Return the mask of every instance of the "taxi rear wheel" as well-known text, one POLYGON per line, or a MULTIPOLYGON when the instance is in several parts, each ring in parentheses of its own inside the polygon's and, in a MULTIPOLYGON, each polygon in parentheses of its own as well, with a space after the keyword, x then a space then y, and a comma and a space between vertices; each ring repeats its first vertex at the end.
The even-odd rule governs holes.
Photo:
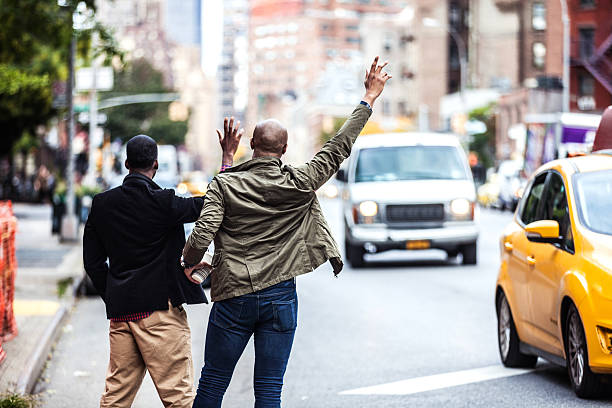
POLYGON ((591 398, 596 397, 600 394, 602 386, 601 378, 596 374, 591 371, 588 362, 588 354, 587 345, 582 322, 576 307, 572 304, 568 312, 565 328, 565 341, 568 372, 572 386, 577 396, 581 398, 591 398))
POLYGON ((520 352, 520 342, 512 316, 509 304, 504 293, 500 292, 498 299, 497 311, 498 323, 498 342, 500 357, 505 367, 515 367, 530 368, 536 365, 538 357, 536 356, 524 354, 520 352))

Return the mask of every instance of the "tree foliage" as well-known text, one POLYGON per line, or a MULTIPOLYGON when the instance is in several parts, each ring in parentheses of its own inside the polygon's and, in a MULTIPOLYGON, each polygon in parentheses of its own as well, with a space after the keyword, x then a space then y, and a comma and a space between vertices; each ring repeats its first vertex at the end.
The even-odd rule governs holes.
POLYGON ((495 108, 495 104, 493 103, 486 106, 472 110, 469 114, 469 119, 483 122, 486 126, 486 130, 484 133, 474 134, 469 146, 470 151, 473 151, 477 153, 479 160, 486 168, 492 167, 494 165, 495 155, 495 137, 496 131, 495 108))
MULTIPOLYGON (((67 66, 73 32, 73 14, 79 5, 90 13, 95 7, 94 0, 65 0, 61 7, 56 0, 0 0, 0 127, 2 131, 0 142, 0 156, 9 153, 16 141, 26 134, 34 135, 38 126, 46 124, 49 119, 58 113, 52 106, 52 86, 55 81, 67 79, 67 66)), ((119 53, 111 34, 100 25, 93 25, 89 28, 78 32, 78 47, 84 59, 90 58, 90 44, 91 34, 94 30, 100 33, 100 46, 96 54, 104 53, 108 58, 119 53)))
MULTIPOLYGON (((120 138, 124 143, 135 135, 144 133, 155 139, 158 143, 177 145, 182 144, 187 130, 187 121, 171 121, 168 114, 169 103, 141 103, 115 107, 107 110, 107 121, 105 127, 110 133, 112 138, 120 138)), ((127 64, 122 70, 115 72, 114 87, 112 91, 105 93, 104 98, 145 93, 164 93, 172 91, 165 87, 162 73, 158 71, 147 61, 143 59, 138 59, 127 64)))

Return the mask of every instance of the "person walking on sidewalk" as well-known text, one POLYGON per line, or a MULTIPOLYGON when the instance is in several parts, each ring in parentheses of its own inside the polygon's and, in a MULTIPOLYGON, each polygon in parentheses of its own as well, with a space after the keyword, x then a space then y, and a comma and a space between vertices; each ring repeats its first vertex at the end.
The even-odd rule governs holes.
MULTIPOLYGON (((126 167, 129 171, 121 186, 96 195, 85 227, 83 249, 85 270, 105 303, 107 316, 110 320, 110 360, 107 373, 105 389, 100 402, 101 407, 130 407, 147 370, 165 407, 190 407, 194 397, 191 337, 187 317, 182 304, 208 303, 200 285, 193 284, 186 278, 180 265, 181 252, 185 242, 184 223, 194 222, 199 216, 203 203, 203 198, 184 198, 176 196, 173 190, 160 188, 153 180, 158 168, 156 142, 148 136, 140 135, 128 140, 126 167)), ((229 158, 224 158, 224 165, 231 165, 241 134, 236 131, 220 141, 229 158)))
POLYGON ((252 160, 229 169, 214 178, 209 187, 201 214, 183 250, 185 272, 188 277, 196 269, 210 243, 214 238, 215 252, 212 262, 211 295, 214 304, 210 314, 206 336, 205 361, 193 407, 220 407, 236 364, 250 338, 254 334, 255 354, 254 389, 256 407, 279 407, 284 376, 296 329, 298 304, 295 277, 310 272, 329 259, 337 276, 343 265, 338 250, 314 192, 338 171, 340 165, 350 154, 352 146, 371 114, 372 106, 391 77, 382 70, 386 64, 379 65, 377 56, 365 78, 365 96, 335 137, 325 144, 308 164, 298 167, 283 166, 280 159, 287 149, 287 131, 278 121, 267 120, 257 124, 250 144, 254 151, 252 160))

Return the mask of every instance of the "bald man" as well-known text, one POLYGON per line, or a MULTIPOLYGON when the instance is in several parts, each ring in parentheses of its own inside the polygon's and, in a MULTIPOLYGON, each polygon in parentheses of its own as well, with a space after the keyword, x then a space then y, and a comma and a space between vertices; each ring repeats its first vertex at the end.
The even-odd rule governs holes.
MULTIPOLYGON (((254 156, 251 160, 222 172, 210 184, 199 219, 183 250, 185 272, 188 279, 214 238, 215 252, 212 262, 211 295, 214 304, 210 314, 206 337, 205 358, 194 407, 220 407, 235 366, 251 336, 254 336, 255 352, 254 389, 256 407, 280 407, 283 379, 296 330, 298 302, 294 277, 310 272, 329 260, 336 276, 343 266, 338 249, 323 215, 315 193, 338 169, 340 165, 350 154, 352 146, 371 114, 372 107, 390 76, 382 70, 386 64, 378 65, 378 56, 365 76, 365 95, 338 133, 306 165, 294 168, 283 164, 280 159, 287 150, 288 132, 278 121, 271 119, 256 124, 251 142, 254 156)), ((226 120, 225 133, 236 133, 226 120)))

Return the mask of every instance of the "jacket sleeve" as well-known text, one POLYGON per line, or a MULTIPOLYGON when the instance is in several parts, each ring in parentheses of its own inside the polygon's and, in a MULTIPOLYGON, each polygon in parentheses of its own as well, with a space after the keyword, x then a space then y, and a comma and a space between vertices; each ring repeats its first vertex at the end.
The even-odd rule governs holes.
POLYGON ((186 242, 183 252, 183 256, 186 263, 191 264, 195 264, 200 262, 208 247, 214 238, 223 220, 225 210, 223 192, 216 177, 210 184, 208 188, 200 215, 196 222, 195 226, 186 242))
POLYGON ((360 103, 355 109, 335 136, 324 145, 311 161, 304 165, 296 168, 296 177, 309 188, 313 190, 317 190, 337 172, 341 164, 351 153, 352 146, 368 120, 371 114, 371 110, 360 103))
POLYGON ((202 197, 196 197, 188 198, 180 197, 173 193, 171 199, 171 215, 170 219, 173 225, 195 222, 198 218, 202 209, 204 200, 202 197))
POLYGON ((102 241, 96 229, 94 220, 96 208, 96 200, 94 199, 84 230, 83 245, 83 259, 85 271, 92 281, 95 288, 102 298, 105 299, 106 285, 106 281, 109 269, 107 262, 107 253, 102 241))

